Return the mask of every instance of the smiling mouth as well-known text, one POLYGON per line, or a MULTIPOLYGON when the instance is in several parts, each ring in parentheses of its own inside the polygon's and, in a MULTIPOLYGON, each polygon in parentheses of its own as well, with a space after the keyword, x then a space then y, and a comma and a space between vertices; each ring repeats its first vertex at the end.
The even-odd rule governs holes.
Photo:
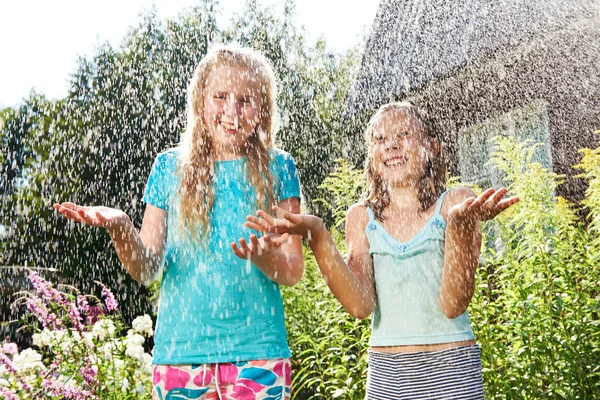
POLYGON ((240 126, 237 126, 237 128, 234 124, 224 123, 223 121, 219 121, 219 126, 227 133, 231 134, 235 134, 239 132, 240 128, 240 126))
POLYGON ((393 157, 384 161, 384 166, 389 167, 396 167, 404 165, 408 161, 407 157, 406 157, 396 156, 398 157, 393 157))

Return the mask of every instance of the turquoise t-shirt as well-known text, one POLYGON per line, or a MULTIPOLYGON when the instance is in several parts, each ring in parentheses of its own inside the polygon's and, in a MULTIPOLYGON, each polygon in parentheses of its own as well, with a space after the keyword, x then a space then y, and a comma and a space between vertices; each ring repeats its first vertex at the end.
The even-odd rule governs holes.
MULTIPOLYGON (((247 215, 255 213, 256 195, 247 178, 245 157, 236 160, 215 162, 215 199, 211 214, 210 234, 204 244, 194 245, 179 228, 179 178, 176 174, 177 150, 169 150, 158 155, 151 171, 143 198, 143 202, 168 211, 168 230, 155 336, 153 364, 195 364, 242 361, 291 357, 284 322, 284 311, 279 285, 268 278, 256 267, 233 254, 229 244, 257 232, 243 226, 247 215)), ((300 197, 300 186, 295 164, 289 154, 277 149, 270 149, 270 170, 274 179, 276 202, 293 197, 300 197)))

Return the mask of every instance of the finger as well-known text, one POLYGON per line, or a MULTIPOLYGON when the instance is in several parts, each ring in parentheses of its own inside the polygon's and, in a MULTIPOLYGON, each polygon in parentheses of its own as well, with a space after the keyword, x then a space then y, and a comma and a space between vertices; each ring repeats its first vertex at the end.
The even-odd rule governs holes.
POLYGON ((496 193, 492 196, 491 196, 487 203, 490 203, 494 205, 498 204, 504 196, 508 191, 508 189, 504 187, 503 187, 496 191, 496 193))
POLYGON ((259 210, 258 213, 260 217, 264 219, 266 223, 268 223, 270 227, 269 232, 274 233, 281 233, 282 229, 286 229, 290 227, 290 225, 288 221, 284 219, 276 218, 261 210, 259 210))
POLYGON ((242 259, 246 259, 247 258, 246 256, 237 245, 237 243, 236 242, 232 242, 231 245, 233 252, 236 256, 242 259))
POLYGON ((61 206, 58 211, 64 216, 69 219, 75 220, 77 222, 82 222, 82 219, 80 215, 75 211, 61 206))
POLYGON ((473 203, 477 200, 476 199, 475 197, 469 197, 462 202, 460 206, 461 211, 463 211, 467 210, 472 207, 473 203))
POLYGON ((84 222, 85 222, 89 224, 93 224, 95 222, 93 217, 89 214, 82 208, 78 208, 77 211, 77 212, 84 222))
POLYGON ((276 220, 276 218, 267 213, 262 210, 258 210, 257 213, 269 226, 274 227, 277 225, 276 220))
POLYGON ((478 208, 482 206, 495 192, 495 188, 489 188, 481 194, 471 203, 470 207, 473 208, 478 208))
POLYGON ((272 237, 273 236, 267 235, 262 237, 263 243, 263 248, 265 252, 270 251, 274 246, 277 247, 273 242, 272 237))
POLYGON ((253 230, 261 232, 271 232, 271 229, 265 229, 263 226, 255 224, 256 223, 250 222, 246 222, 242 225, 253 230))
POLYGON ((274 246, 279 247, 284 244, 288 241, 290 236, 289 233, 285 233, 277 237, 269 237, 274 246))
POLYGON ((254 227, 259 227, 258 229, 253 227, 252 229, 254 229, 260 231, 270 231, 272 228, 270 224, 265 220, 261 218, 259 218, 255 216, 250 215, 245 218, 249 222, 247 223, 252 223, 254 227))
POLYGON ((503 211, 504 210, 515 204, 521 200, 517 197, 515 196, 508 199, 502 200, 502 201, 498 203, 497 208, 498 208, 503 211))
POLYGON ((248 245, 245 239, 243 238, 242 237, 239 241, 241 250, 245 253, 246 258, 250 258, 253 254, 254 253, 253 251, 248 245))
POLYGON ((78 207, 75 203, 69 202, 62 202, 64 203, 60 203, 59 206, 62 207, 72 210, 76 210, 79 206, 78 207))
POLYGON ((251 233, 250 238, 251 247, 256 254, 260 256, 261 255, 262 255, 264 249, 260 242, 259 241, 256 235, 252 234, 251 233))
POLYGON ((273 206, 273 211, 279 216, 283 218, 288 221, 292 221, 293 223, 293 214, 288 211, 281 208, 277 206, 273 206))
POLYGON ((100 213, 96 213, 95 216, 98 221, 102 226, 107 227, 111 224, 110 223, 106 217, 100 213))

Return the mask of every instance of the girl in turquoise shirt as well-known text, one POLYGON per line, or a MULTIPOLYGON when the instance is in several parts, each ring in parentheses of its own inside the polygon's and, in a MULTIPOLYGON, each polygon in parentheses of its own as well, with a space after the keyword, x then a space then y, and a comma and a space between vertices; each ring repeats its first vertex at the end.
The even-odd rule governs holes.
POLYGON ((275 218, 260 210, 259 217, 249 216, 247 226, 267 232, 297 234, 307 239, 330 289, 349 313, 358 318, 372 317, 372 333, 370 341, 367 399, 483 399, 480 353, 471 330, 467 309, 474 291, 474 281, 481 245, 480 221, 492 219, 519 199, 502 199, 507 189, 489 189, 478 197, 468 187, 445 191, 446 171, 439 134, 425 114, 409 103, 392 103, 381 107, 370 121, 365 136, 368 153, 366 163, 367 191, 365 200, 349 208, 346 221, 347 262, 343 260, 320 219, 310 215, 295 215, 276 208, 281 218, 275 218))
POLYGON ((68 202, 54 207, 68 218, 94 226, 106 228, 112 238, 119 257, 127 271, 139 282, 149 284, 162 272, 159 307, 153 355, 154 371, 153 398, 226 399, 282 399, 290 396, 290 357, 279 284, 294 285, 302 276, 304 267, 299 236, 290 234, 257 236, 257 232, 242 226, 246 215, 257 209, 268 209, 274 205, 293 214, 300 213, 300 187, 295 165, 290 155, 273 147, 273 136, 277 128, 276 83, 272 68, 263 56, 249 49, 226 47, 212 50, 198 65, 188 88, 187 127, 178 146, 159 154, 152 168, 143 199, 147 203, 141 230, 137 231, 127 215, 120 211, 105 207, 82 207, 68 202))

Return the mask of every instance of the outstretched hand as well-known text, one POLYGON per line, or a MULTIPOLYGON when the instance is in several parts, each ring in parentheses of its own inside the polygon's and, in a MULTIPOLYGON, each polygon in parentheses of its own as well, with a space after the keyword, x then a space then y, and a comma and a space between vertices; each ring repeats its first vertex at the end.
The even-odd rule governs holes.
POLYGON ((507 189, 503 187, 497 191, 493 188, 488 189, 477 197, 471 197, 451 208, 448 212, 448 221, 463 222, 486 221, 493 219, 502 212, 519 201, 519 198, 515 196, 507 199, 501 200, 508 191, 507 189))
POLYGON ((114 228, 120 225, 128 218, 126 214, 119 210, 107 207, 99 206, 86 207, 77 205, 70 202, 65 202, 61 204, 54 204, 54 208, 66 218, 95 227, 114 228))
POLYGON ((273 216, 261 210, 257 211, 257 216, 250 215, 246 217, 247 221, 243 226, 259 231, 268 233, 281 234, 287 233, 291 235, 299 235, 306 238, 310 235, 310 231, 316 228, 319 222, 321 222, 319 218, 311 215, 301 214, 294 214, 275 206, 272 208, 277 216, 273 216))
POLYGON ((285 233, 281 235, 273 236, 268 235, 258 238, 255 234, 250 235, 250 244, 243 238, 239 238, 239 247, 236 242, 232 242, 231 245, 233 251, 236 256, 242 259, 250 259, 254 257, 260 257, 266 255, 275 250, 288 241, 289 237, 289 234, 285 233))

